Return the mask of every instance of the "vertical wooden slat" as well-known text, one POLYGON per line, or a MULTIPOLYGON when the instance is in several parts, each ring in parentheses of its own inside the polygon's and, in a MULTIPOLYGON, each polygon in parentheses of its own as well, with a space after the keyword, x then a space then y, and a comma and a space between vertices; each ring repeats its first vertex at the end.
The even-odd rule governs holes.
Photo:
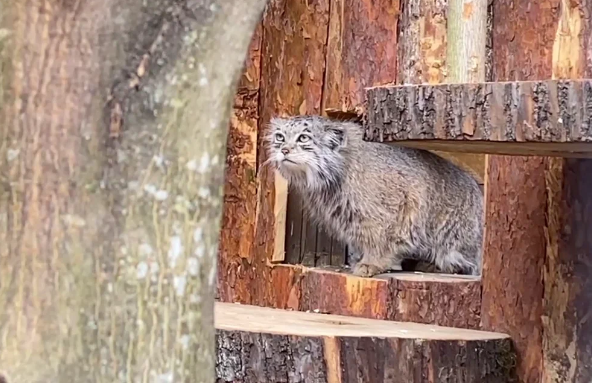
POLYGON ((257 196, 257 183, 256 179, 257 169, 258 109, 260 78, 261 44, 262 32, 260 24, 253 36, 241 79, 236 93, 228 138, 224 195, 224 203, 218 265, 218 286, 217 290, 218 300, 227 301, 248 300, 253 258, 251 250, 254 242, 257 196))
MULTIPOLYGON (((547 207, 547 243, 544 273, 543 328, 543 383, 588 382, 592 381, 592 279, 592 159, 581 159, 548 158, 546 166, 547 207)), ((590 2, 561 0, 552 51, 552 78, 588 78, 592 73, 588 58, 592 33, 590 2)), ((562 97, 570 98, 567 91, 562 97)))
MULTIPOLYGON (((260 135, 264 134, 271 117, 277 115, 320 114, 321 104, 329 13, 329 0, 273 0, 268 3, 268 7, 263 21, 262 64, 262 75, 260 105, 260 135)), ((290 284, 285 278, 292 278, 282 274, 282 280, 272 285, 279 272, 262 266, 272 258, 275 246, 277 230, 281 229, 275 219, 274 209, 276 202, 274 182, 275 172, 268 167, 262 167, 258 174, 258 208, 254 256, 259 264, 257 268, 258 280, 255 286, 258 303, 275 305, 278 300, 285 302, 289 293, 281 289, 284 285, 287 289, 290 284)), ((267 157, 262 140, 259 140, 258 165, 264 163, 267 157)), ((290 199, 288 205, 288 211, 291 207, 290 199)))
MULTIPOLYGON (((315 264, 317 266, 321 266, 332 265, 333 263, 331 244, 332 240, 327 232, 321 228, 319 228, 317 239, 316 257, 315 264)), ((343 266, 345 259, 341 259, 341 262, 336 257, 337 266, 343 266)))
POLYGON ((302 246, 301 242, 303 233, 302 229, 303 223, 303 219, 302 198, 296 193, 290 193, 286 206, 287 206, 287 215, 285 231, 285 244, 286 256, 285 261, 290 264, 302 264, 302 246))
MULTIPOLYGON (((541 382, 542 372, 543 326, 542 319, 543 311, 542 300, 544 292, 543 267, 545 256, 545 217, 546 213, 545 158, 535 157, 489 156, 486 177, 486 221, 484 259, 482 310, 482 324, 485 329, 493 329, 511 334, 518 352, 518 373, 522 382, 535 383, 541 382)), ((553 42, 557 25, 559 0, 518 2, 507 0, 496 0, 493 4, 493 66, 493 81, 549 79, 551 76, 553 42)))

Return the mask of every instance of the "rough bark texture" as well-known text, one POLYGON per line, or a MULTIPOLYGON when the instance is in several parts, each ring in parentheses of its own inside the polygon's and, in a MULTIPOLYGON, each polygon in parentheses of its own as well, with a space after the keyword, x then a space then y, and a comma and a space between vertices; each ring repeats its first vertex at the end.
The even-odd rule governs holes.
MULTIPOLYGON (((592 160, 577 160, 555 158, 547 160, 546 178, 547 190, 547 253, 544 276, 543 327, 543 379, 544 383, 587 382, 592 381, 592 334, 590 318, 591 314, 592 248, 589 217, 592 204, 590 177, 592 173, 592 160)), ((559 12, 559 18, 553 46, 553 78, 573 78, 589 76, 591 67, 588 54, 591 35, 590 22, 590 4, 586 1, 561 1, 559 12)))
POLYGON ((323 108, 333 108, 344 111, 353 110, 362 106, 364 99, 364 88, 377 85, 394 82, 396 77, 398 42, 398 18, 400 10, 399 0, 381 0, 377 1, 363 0, 332 0, 327 55, 327 68, 323 101, 323 108))
POLYGON ((447 38, 447 68, 448 82, 459 82, 476 83, 485 81, 486 63, 487 17, 488 0, 449 0, 447 38))
MULTIPOLYGON (((404 140, 432 140, 452 151, 472 150, 496 153, 530 154, 551 153, 569 156, 592 156, 592 123, 592 107, 588 101, 592 96, 592 80, 548 80, 544 81, 524 81, 503 83, 427 85, 377 87, 368 90, 366 139, 370 141, 385 142, 404 140)), ((417 142, 415 146, 421 146, 422 142, 417 142)))
MULTIPOLYGON (((260 135, 264 134, 271 117, 277 115, 320 114, 324 73, 329 11, 329 0, 299 1, 273 0, 269 4, 263 23, 264 34, 260 107, 260 135)), ((309 223, 303 219, 301 205, 297 197, 290 196, 288 202, 288 211, 286 226, 278 226, 275 215, 275 206, 289 196, 279 196, 275 194, 274 180, 276 175, 270 167, 262 167, 258 173, 259 191, 258 207, 256 255, 263 263, 272 258, 278 230, 284 230, 287 226, 295 229, 286 232, 286 250, 296 248, 299 252, 297 258, 302 256, 303 237, 294 234, 306 233, 309 223)), ((258 164, 262 164, 266 158, 263 142, 259 140, 258 164)), ((269 286, 269 272, 262 268, 261 286, 269 286)), ((285 257, 289 261, 295 257, 290 253, 285 257)), ((316 233, 316 226, 308 230, 316 233)))
POLYGON ((75 1, 31 2, 2 0, 0 20, 0 244, 0 360, 1 380, 12 382, 82 382, 153 381, 206 382, 214 380, 213 302, 222 195, 224 155, 231 101, 252 32, 265 1, 75 1))
POLYGON ((510 339, 500 334, 409 324, 401 324, 344 317, 289 312, 251 307, 231 307, 219 306, 216 311, 217 341, 217 382, 266 383, 286 382, 335 383, 459 382, 468 383, 504 383, 514 381, 514 357, 510 339))
POLYGON ((480 319, 480 285, 478 279, 453 276, 402 274, 393 274, 379 278, 360 278, 347 274, 324 270, 278 265, 271 269, 274 285, 272 290, 268 292, 266 301, 273 303, 272 307, 360 317, 432 324, 463 328, 478 328, 480 319))
POLYGON ((447 16, 448 0, 407 0, 401 2, 401 8, 398 44, 398 67, 397 84, 421 84, 426 83, 435 84, 444 82, 446 78, 447 24, 447 16))
POLYGON ((484 329, 509 332, 516 345, 518 356, 518 374, 522 382, 539 383, 541 378, 542 326, 541 322, 543 289, 542 278, 542 266, 544 262, 545 244, 544 240, 545 220, 545 189, 544 180, 545 160, 541 158, 513 157, 490 158, 487 170, 485 243, 484 250, 482 310, 482 323, 484 329))
POLYGON ((259 125, 258 102, 259 98, 262 31, 260 25, 254 33, 235 97, 233 112, 228 136, 224 193, 224 205, 219 255, 217 296, 223 301, 235 301, 239 297, 246 295, 250 287, 250 279, 245 275, 253 272, 253 257, 252 252, 255 234, 255 224, 257 204, 257 141, 259 125))
MULTIPOLYGON (((541 383, 543 338, 542 317, 543 313, 542 300, 544 292, 542 267, 545 255, 545 219, 546 209, 544 164, 546 159, 534 157, 525 158, 497 156, 489 156, 486 185, 486 223, 484 255, 482 319, 484 329, 507 332, 511 336, 517 349, 518 359, 517 371, 521 382, 530 383, 541 383)), ((551 76, 551 55, 554 37, 556 32, 559 0, 527 1, 495 0, 493 4, 493 34, 492 39, 493 53, 493 81, 548 80, 551 76)))

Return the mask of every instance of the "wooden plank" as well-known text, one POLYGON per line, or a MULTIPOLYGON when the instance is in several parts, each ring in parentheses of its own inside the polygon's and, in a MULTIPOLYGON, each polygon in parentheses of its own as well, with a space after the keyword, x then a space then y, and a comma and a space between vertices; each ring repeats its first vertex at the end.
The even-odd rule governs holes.
MULTIPOLYGON (((262 64, 261 70, 262 76, 260 100, 260 134, 264 134, 272 116, 303 114, 320 114, 327 38, 329 11, 329 0, 271 0, 268 5, 263 21, 262 64)), ((276 201, 274 181, 276 174, 268 167, 261 167, 257 175, 258 183, 258 204, 255 246, 253 251, 256 262, 257 279, 252 288, 256 303, 274 305, 276 298, 273 291, 277 288, 274 284, 272 270, 266 266, 268 261, 272 259, 275 247, 277 229, 275 205, 276 201)), ((260 139, 258 161, 260 166, 268 157, 263 143, 260 139)), ((288 195, 288 210, 290 209, 291 195, 288 195)))
POLYGON ((286 263, 293 264, 301 264, 303 260, 302 257, 302 246, 301 242, 303 234, 302 228, 303 222, 303 218, 302 199, 297 193, 291 193, 287 202, 288 202, 286 206, 287 211, 285 245, 286 253, 286 263))
MULTIPOLYGON (((486 175, 486 222, 484 254, 482 321, 484 329, 508 332, 516 345, 518 356, 517 372, 521 382, 532 383, 541 383, 543 371, 543 313, 542 298, 544 294, 543 269, 545 254, 545 222, 547 198, 545 188, 545 159, 538 157, 523 157, 489 156, 486 175)), ((538 80, 551 78, 552 46, 557 24, 559 0, 539 2, 518 2, 507 0, 493 1, 493 17, 492 62, 493 81, 538 80)))
MULTIPOLYGON (((543 326, 543 382, 563 383, 592 381, 592 334, 590 321, 592 296, 592 243, 590 234, 592 206, 592 159, 547 159, 546 170, 547 204, 547 247, 544 273, 543 326)), ((570 78, 587 77, 592 73, 588 63, 592 26, 586 14, 589 5, 578 1, 571 2, 561 1, 553 48, 553 78, 570 78)))
POLYGON ((301 239, 302 259, 301 263, 305 266, 316 266, 316 258, 317 230, 317 226, 308 218, 304 212, 302 214, 302 235, 301 239))
POLYGON ((249 274, 252 269, 250 265, 253 261, 252 251, 255 235, 255 220, 257 205, 257 164, 258 110, 262 30, 259 24, 253 36, 235 97, 227 144, 224 192, 224 202, 218 264, 217 298, 223 301, 234 301, 240 297, 248 297, 250 280, 249 274))
POLYGON ((344 111, 355 110, 363 104, 365 87, 392 82, 396 79, 398 31, 399 0, 332 0, 328 40, 327 61, 323 99, 323 109, 330 108, 344 111))
POLYGON ((454 150, 457 146, 469 152, 482 145, 498 153, 517 154, 528 144, 528 150, 523 154, 531 154, 548 149, 575 156, 592 156, 592 126, 591 122, 592 107, 587 101, 592 95, 592 80, 547 80, 543 81, 525 81, 464 84, 392 86, 370 88, 367 92, 368 102, 365 140, 380 142, 397 142, 401 140, 414 140, 417 146, 424 140, 447 145, 445 149, 454 150))
POLYGON ((230 382, 274 383, 291 376, 290 381, 307 382, 354 383, 406 381, 428 381, 501 383, 513 381, 514 373, 511 362, 515 358, 509 338, 503 334, 417 324, 390 322, 333 315, 294 312, 258 307, 217 303, 215 313, 217 333, 216 342, 217 377, 219 381, 230 382))
MULTIPOLYGON (((326 231, 321 228, 319 228, 317 239, 316 257, 315 264, 317 266, 322 266, 333 265, 332 252, 331 243, 332 245, 332 238, 326 231)), ((340 266, 344 265, 344 259, 342 259, 340 263, 335 264, 335 266, 340 266)), ((339 261, 336 258, 335 261, 339 261)))
POLYGON ((402 273, 380 275, 375 278, 360 278, 347 273, 303 268, 298 287, 300 299, 299 310, 382 319, 434 324, 464 328, 477 328, 480 320, 479 298, 480 282, 478 278, 457 276, 402 273), (434 310, 436 302, 447 302, 445 310, 434 310), (454 314, 449 310, 455 308, 454 314))
MULTIPOLYGON (((446 59, 446 65, 447 73, 446 82, 451 83, 465 82, 470 83, 477 83, 486 81, 487 51, 487 38, 490 31, 487 27, 488 0, 448 0, 446 59)), ((480 184, 484 183, 485 161, 485 154, 475 153, 435 152, 439 155, 447 159, 468 171, 475 177, 480 184)))
POLYGON ((286 239, 287 217, 288 191, 288 182, 280 174, 276 172, 274 181, 275 187, 274 217, 275 223, 274 252, 271 261, 276 263, 283 262, 286 258, 286 239))

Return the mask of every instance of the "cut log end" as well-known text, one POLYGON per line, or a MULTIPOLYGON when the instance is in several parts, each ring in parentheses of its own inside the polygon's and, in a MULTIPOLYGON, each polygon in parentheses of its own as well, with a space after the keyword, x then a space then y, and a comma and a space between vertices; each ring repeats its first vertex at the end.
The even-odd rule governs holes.
POLYGON ((406 381, 490 382, 510 382, 513 378, 514 355, 510 339, 504 334, 409 323, 395 322, 340 316, 297 312, 224 303, 216 303, 217 353, 217 370, 218 382, 277 382, 280 377, 288 377, 289 382, 383 382, 406 381), (442 380, 443 373, 447 378, 442 380))
POLYGON ((547 81, 525 81, 470 84, 414 85, 374 87, 367 90, 366 121, 365 140, 376 142, 389 142, 426 149, 458 152, 521 155, 539 155, 588 158, 592 157, 592 106, 588 101, 592 95, 592 80, 551 80, 547 81))

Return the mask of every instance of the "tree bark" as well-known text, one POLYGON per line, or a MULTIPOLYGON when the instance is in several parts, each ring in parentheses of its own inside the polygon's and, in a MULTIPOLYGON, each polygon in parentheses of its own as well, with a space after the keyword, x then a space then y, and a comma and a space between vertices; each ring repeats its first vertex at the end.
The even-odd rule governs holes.
MULTIPOLYGON (((592 172, 592 159, 581 159, 549 158, 546 164, 547 210, 547 247, 544 272, 543 329, 543 383, 592 382, 592 333, 590 319, 590 310, 592 299, 592 244, 590 232, 590 220, 592 205, 592 189, 590 179, 592 172)), ((552 52, 553 78, 588 78, 592 72, 588 59, 592 30, 590 22, 590 4, 585 1, 561 1, 552 52)))
POLYGON ((422 85, 374 87, 368 90, 366 139, 370 141, 389 142, 404 140, 416 140, 413 146, 442 147, 451 151, 476 151, 503 154, 539 155, 544 154, 571 157, 592 157, 592 127, 590 120, 592 109, 587 100, 592 96, 592 82, 588 80, 548 80, 544 81, 525 81, 470 84, 422 85))
MULTIPOLYGON (((547 201, 545 187, 545 158, 531 157, 490 156, 487 169, 486 188, 486 220, 483 283, 482 320, 484 329, 505 332, 511 336, 517 349, 518 359, 517 371, 520 381, 526 383, 540 383, 543 375, 543 295, 545 290, 543 267, 545 261, 546 233, 545 221, 547 201)), ((492 81, 521 81, 546 80, 551 78, 552 61, 551 56, 554 36, 557 30, 557 11, 560 0, 514 2, 510 0, 495 0, 493 4, 492 68, 493 76, 492 81)))
POLYGON ((248 306, 217 304, 216 310, 217 346, 217 382, 264 383, 288 382, 322 383, 458 382, 505 383, 514 381, 514 355, 510 339, 501 334, 414 324, 397 323, 355 318, 291 312, 248 306))
POLYGON ((253 30, 265 1, 164 0, 147 2, 110 0, 42 2, 0 0, 0 99, 0 244, 0 368, 4 382, 111 382, 115 381, 204 382, 214 381, 214 357, 213 306, 225 149, 231 101, 253 30))

